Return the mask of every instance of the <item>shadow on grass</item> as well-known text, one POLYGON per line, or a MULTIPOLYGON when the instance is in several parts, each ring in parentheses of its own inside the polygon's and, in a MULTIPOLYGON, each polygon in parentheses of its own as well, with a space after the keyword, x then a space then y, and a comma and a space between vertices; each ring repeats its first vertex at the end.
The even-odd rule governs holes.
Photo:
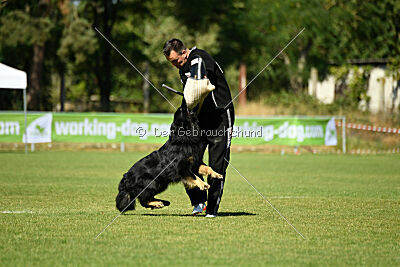
MULTIPOLYGON (((127 214, 125 213, 121 215, 130 216, 168 216, 187 217, 205 217, 205 215, 197 215, 195 216, 191 214, 147 214, 139 214, 131 213, 127 214)), ((220 212, 219 214, 218 212, 218 217, 225 217, 244 216, 254 216, 257 214, 245 212, 220 212)))

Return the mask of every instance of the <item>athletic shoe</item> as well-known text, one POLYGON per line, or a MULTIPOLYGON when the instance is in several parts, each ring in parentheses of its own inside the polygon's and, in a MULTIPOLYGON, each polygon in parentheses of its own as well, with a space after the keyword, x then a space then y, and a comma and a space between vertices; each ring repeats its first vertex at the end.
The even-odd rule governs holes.
POLYGON ((204 217, 209 218, 214 218, 218 216, 216 215, 208 214, 204 217))
POLYGON ((193 212, 192 210, 192 215, 196 215, 205 211, 206 210, 206 206, 205 203, 200 203, 195 206, 194 207, 193 212))

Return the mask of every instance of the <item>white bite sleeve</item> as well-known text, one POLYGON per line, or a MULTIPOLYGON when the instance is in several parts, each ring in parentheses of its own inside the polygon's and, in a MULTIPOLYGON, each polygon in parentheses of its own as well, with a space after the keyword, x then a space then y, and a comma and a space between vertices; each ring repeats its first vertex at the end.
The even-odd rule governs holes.
POLYGON ((188 78, 186 84, 184 88, 184 94, 185 100, 189 109, 192 109, 198 104, 202 105, 202 103, 209 92, 213 91, 215 88, 208 79, 198 79, 188 78))

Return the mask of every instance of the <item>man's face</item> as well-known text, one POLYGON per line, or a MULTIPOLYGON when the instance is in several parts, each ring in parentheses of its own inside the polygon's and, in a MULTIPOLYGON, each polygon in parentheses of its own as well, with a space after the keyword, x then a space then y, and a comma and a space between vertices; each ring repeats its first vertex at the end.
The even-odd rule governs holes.
POLYGON ((183 67, 183 66, 187 61, 187 50, 183 50, 180 54, 173 50, 172 49, 169 56, 166 56, 166 59, 173 65, 177 68, 179 69, 179 68, 183 67))

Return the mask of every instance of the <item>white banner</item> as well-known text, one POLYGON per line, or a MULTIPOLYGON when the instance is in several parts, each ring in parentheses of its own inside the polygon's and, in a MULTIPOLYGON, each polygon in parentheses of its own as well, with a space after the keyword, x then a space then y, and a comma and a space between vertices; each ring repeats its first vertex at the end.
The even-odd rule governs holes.
POLYGON ((27 139, 25 135, 23 137, 23 142, 26 143, 46 143, 51 142, 52 132, 52 113, 48 113, 36 119, 28 125, 26 132, 27 134, 27 139))
POLYGON ((333 118, 331 118, 327 124, 326 128, 325 137, 325 145, 328 146, 336 146, 337 144, 337 134, 336 130, 335 119, 333 118))

